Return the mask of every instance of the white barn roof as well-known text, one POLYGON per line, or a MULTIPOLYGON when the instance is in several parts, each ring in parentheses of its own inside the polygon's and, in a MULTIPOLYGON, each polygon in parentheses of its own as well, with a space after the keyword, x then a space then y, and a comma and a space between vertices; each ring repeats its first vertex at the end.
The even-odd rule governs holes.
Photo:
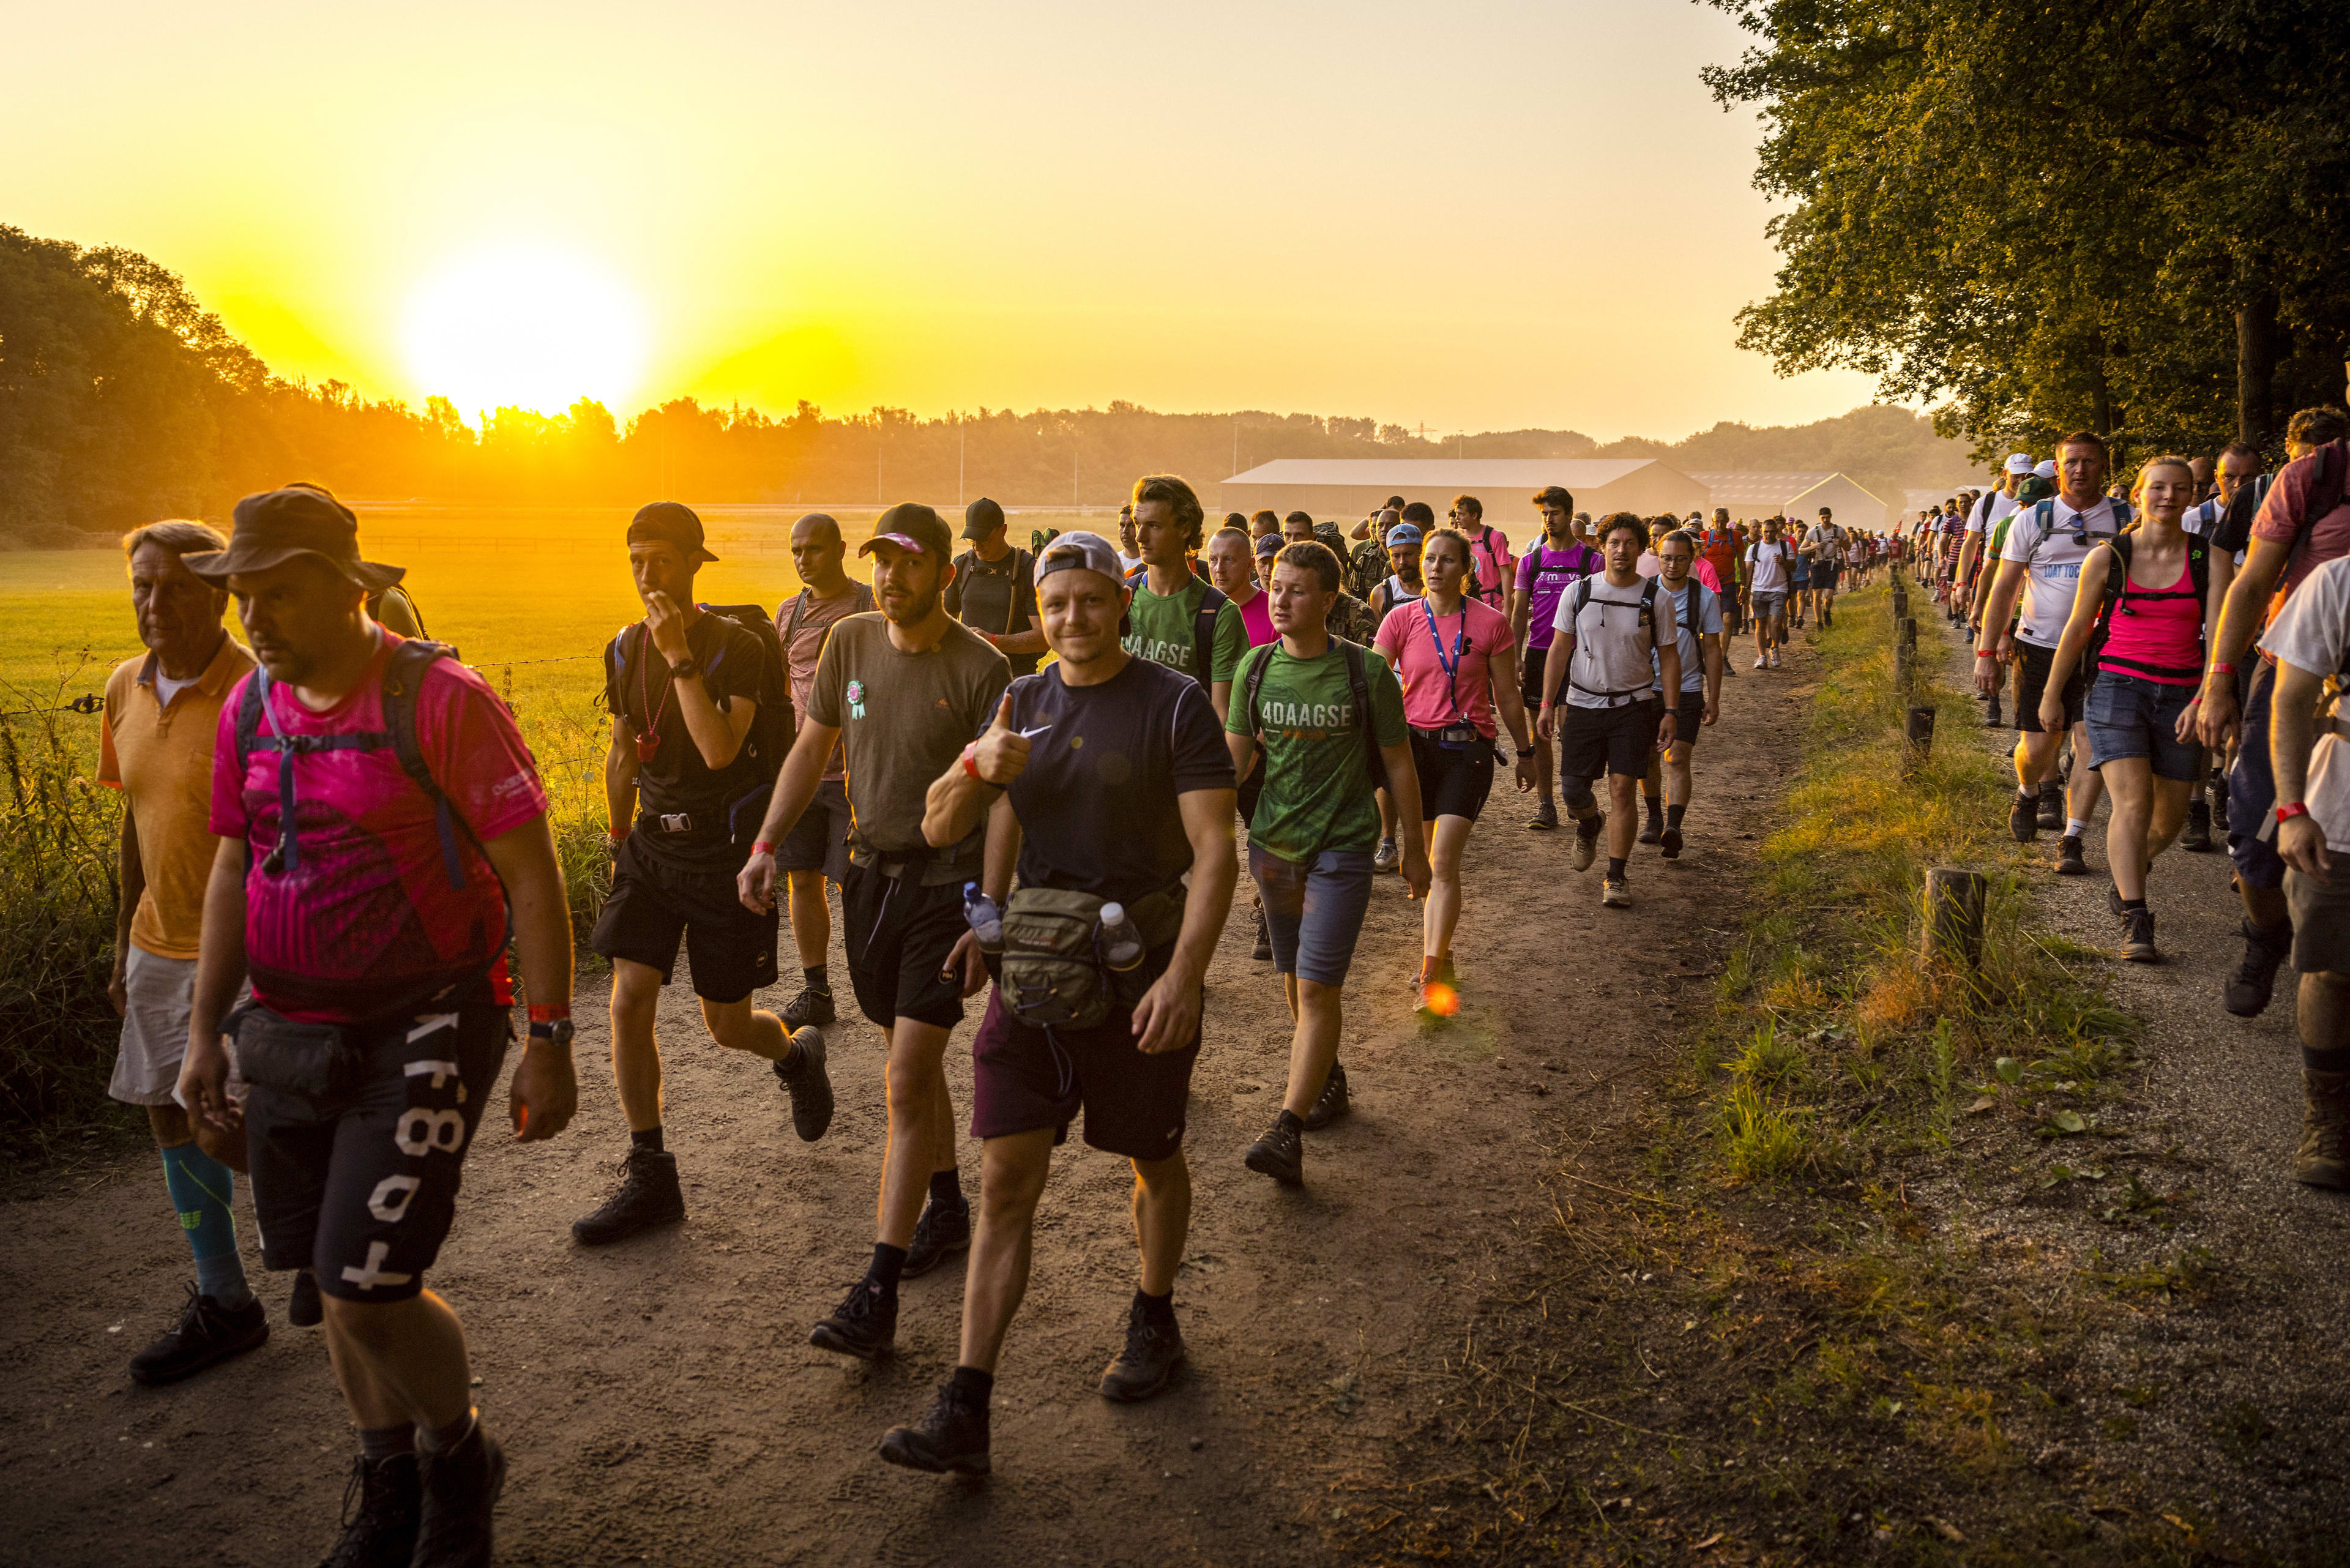
POLYGON ((1656 459, 1279 459, 1260 465, 1224 482, 1228 484, 1383 486, 1406 494, 1483 488, 1503 491, 1520 488, 1534 490, 1559 483, 1572 490, 1598 489, 1649 466, 1662 466, 1656 459))
POLYGON ((1833 471, 1770 472, 1709 471, 1690 471, 1690 477, 1710 489, 1715 504, 1734 507, 1742 505, 1780 506, 1836 475, 1833 471))

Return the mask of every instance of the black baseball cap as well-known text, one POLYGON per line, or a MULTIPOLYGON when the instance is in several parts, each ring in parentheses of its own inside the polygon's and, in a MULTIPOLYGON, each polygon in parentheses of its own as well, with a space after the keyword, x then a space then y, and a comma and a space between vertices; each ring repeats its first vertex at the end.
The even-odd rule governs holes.
POLYGON ((705 548, 702 522, 691 509, 675 502, 656 502, 643 506, 633 516, 626 535, 629 543, 668 542, 679 548, 691 561, 713 562, 719 558, 705 548))
POLYGON ((997 530, 1005 526, 1006 519, 1002 507, 992 499, 983 496, 967 505, 962 537, 966 540, 976 541, 987 538, 997 530))
POLYGON ((887 510, 877 521, 873 535, 858 546, 859 556, 870 554, 878 545, 888 543, 910 551, 930 551, 943 564, 952 556, 951 541, 946 523, 932 507, 916 503, 901 503, 887 510))

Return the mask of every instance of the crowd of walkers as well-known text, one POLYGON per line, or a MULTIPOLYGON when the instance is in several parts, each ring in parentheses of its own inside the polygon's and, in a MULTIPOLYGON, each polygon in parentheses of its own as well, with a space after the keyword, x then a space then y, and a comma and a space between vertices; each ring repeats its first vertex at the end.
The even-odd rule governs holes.
POLYGON ((2350 1190, 2350 884, 2334 878, 2332 855, 2350 850, 2350 771, 2333 766, 2345 722, 2332 716, 2332 693, 2350 667, 2350 416, 2322 406, 2299 411, 2287 424, 2284 467, 2271 475, 2257 448, 2234 441, 2213 456, 2158 455, 2116 476, 2106 441, 2086 430, 2064 436, 2048 459, 2012 453, 1982 491, 1966 491, 1919 514, 1910 544, 1951 619, 1972 637, 1976 690, 1996 728, 2012 672, 2016 785, 2008 825, 2021 843, 2055 832, 2059 875, 2087 876, 2085 844, 2102 799, 2107 809, 2104 844, 2120 956, 2134 962, 2161 962, 2150 881, 2155 857, 2174 845, 2189 853, 2226 846, 2242 913, 2242 955, 2219 999, 2230 1014, 2262 1014, 2288 957, 2295 969, 2305 1112, 2291 1174, 2308 1185, 2350 1190))
MULTIPOLYGON (((1776 669, 1786 636, 1890 558, 1887 536, 1835 524, 1583 514, 1557 486, 1534 497, 1544 526, 1522 556, 1466 494, 1446 511, 1399 497, 1346 534, 1301 512, 1209 518, 1183 479, 1140 479, 1113 538, 1072 531, 1015 545, 994 502, 971 504, 959 540, 929 505, 890 507, 853 551, 833 516, 802 517, 789 541, 802 588, 778 607, 704 604, 696 576, 715 557, 691 509, 660 501, 629 521, 624 555, 644 612, 603 649, 610 883, 588 945, 609 962, 610 1067, 628 1141, 614 1188, 571 1228, 580 1246, 613 1245, 684 1216, 681 1158, 665 1136, 660 998, 683 951, 709 1042, 768 1062, 799 1139, 827 1137, 835 1107, 825 1033, 842 1014, 827 960, 837 898, 853 1008, 884 1036, 886 1121, 871 1256, 809 1342, 867 1360, 893 1348, 904 1281, 968 1253, 958 1364, 926 1416, 883 1437, 882 1458, 916 1469, 986 1472, 993 1376, 1028 1282, 1034 1219, 1055 1149, 1082 1114, 1086 1142, 1131 1162, 1139 1269, 1124 1340, 1098 1383, 1109 1400, 1149 1398, 1185 1364, 1173 1293, 1193 1201, 1184 1137, 1208 966, 1236 899, 1243 827, 1258 956, 1278 975, 1294 1029, 1280 1110, 1238 1158, 1284 1188, 1305 1181, 1305 1136, 1349 1114, 1341 1009, 1380 877, 1395 874, 1424 909, 1410 998, 1432 1023, 1456 1010, 1463 850, 1504 767, 1544 834, 1571 816, 1575 871, 1606 856, 1601 903, 1627 908, 1637 845, 1681 857, 1699 736, 1719 719, 1728 639, 1752 626, 1758 670, 1776 669), (965 1189, 945 1050, 981 992, 968 1126, 981 1146, 975 1196, 965 1189), (786 919, 801 971, 787 1003, 764 1009, 786 919)), ((124 1020, 112 1093, 146 1108, 197 1276, 177 1325, 131 1362, 138 1381, 172 1383, 265 1342, 270 1324, 240 1265, 230 1198, 248 1173, 265 1266, 295 1273, 287 1321, 320 1325, 360 1443, 334 1565, 486 1563, 505 1459, 475 1410, 463 1327, 424 1280, 452 1222, 463 1160, 505 1075, 504 1117, 519 1140, 554 1137, 574 1116, 572 924, 537 767, 497 694, 423 628, 399 567, 364 558, 355 514, 320 486, 296 483, 239 502, 231 535, 172 520, 124 541, 143 654, 111 675, 100 777, 125 794, 114 1001, 124 1020), (517 981, 528 1033, 510 1076, 517 981)), ((2324 845, 2295 836, 2279 846, 2296 866, 2323 861, 2324 845)), ((2140 563, 2177 558, 2169 523, 2140 563)), ((2156 838, 2174 794, 2153 794, 2156 838)))

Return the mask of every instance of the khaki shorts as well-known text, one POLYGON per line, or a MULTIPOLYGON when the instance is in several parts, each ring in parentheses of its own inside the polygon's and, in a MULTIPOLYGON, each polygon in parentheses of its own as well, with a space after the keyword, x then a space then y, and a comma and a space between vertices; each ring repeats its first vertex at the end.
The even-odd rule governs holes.
MULTIPOLYGON (((130 1104, 152 1106, 180 1104, 175 1087, 188 1043, 196 960, 175 960, 149 953, 133 944, 129 948, 126 968, 126 1011, 109 1091, 110 1097, 130 1104)), ((242 1100, 246 1086, 236 1070, 234 1045, 230 1043, 230 1097, 242 1100)))

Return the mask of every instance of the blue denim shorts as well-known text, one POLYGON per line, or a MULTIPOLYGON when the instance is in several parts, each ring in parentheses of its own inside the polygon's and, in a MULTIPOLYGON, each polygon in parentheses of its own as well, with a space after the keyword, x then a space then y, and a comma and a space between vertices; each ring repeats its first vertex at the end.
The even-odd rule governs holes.
POLYGON ((2203 748, 2192 742, 2180 742, 2176 735, 2177 722, 2197 692, 2195 686, 2163 684, 2109 670, 2097 673, 2085 700, 2084 716, 2094 766, 2128 758, 2148 758, 2156 778, 2191 783, 2200 777, 2203 748))
POLYGON ((1260 888, 1269 940, 1277 971, 1334 988, 1344 983, 1369 902, 1374 877, 1371 853, 1325 850, 1309 861, 1294 861, 1251 844, 1250 871, 1260 888))

